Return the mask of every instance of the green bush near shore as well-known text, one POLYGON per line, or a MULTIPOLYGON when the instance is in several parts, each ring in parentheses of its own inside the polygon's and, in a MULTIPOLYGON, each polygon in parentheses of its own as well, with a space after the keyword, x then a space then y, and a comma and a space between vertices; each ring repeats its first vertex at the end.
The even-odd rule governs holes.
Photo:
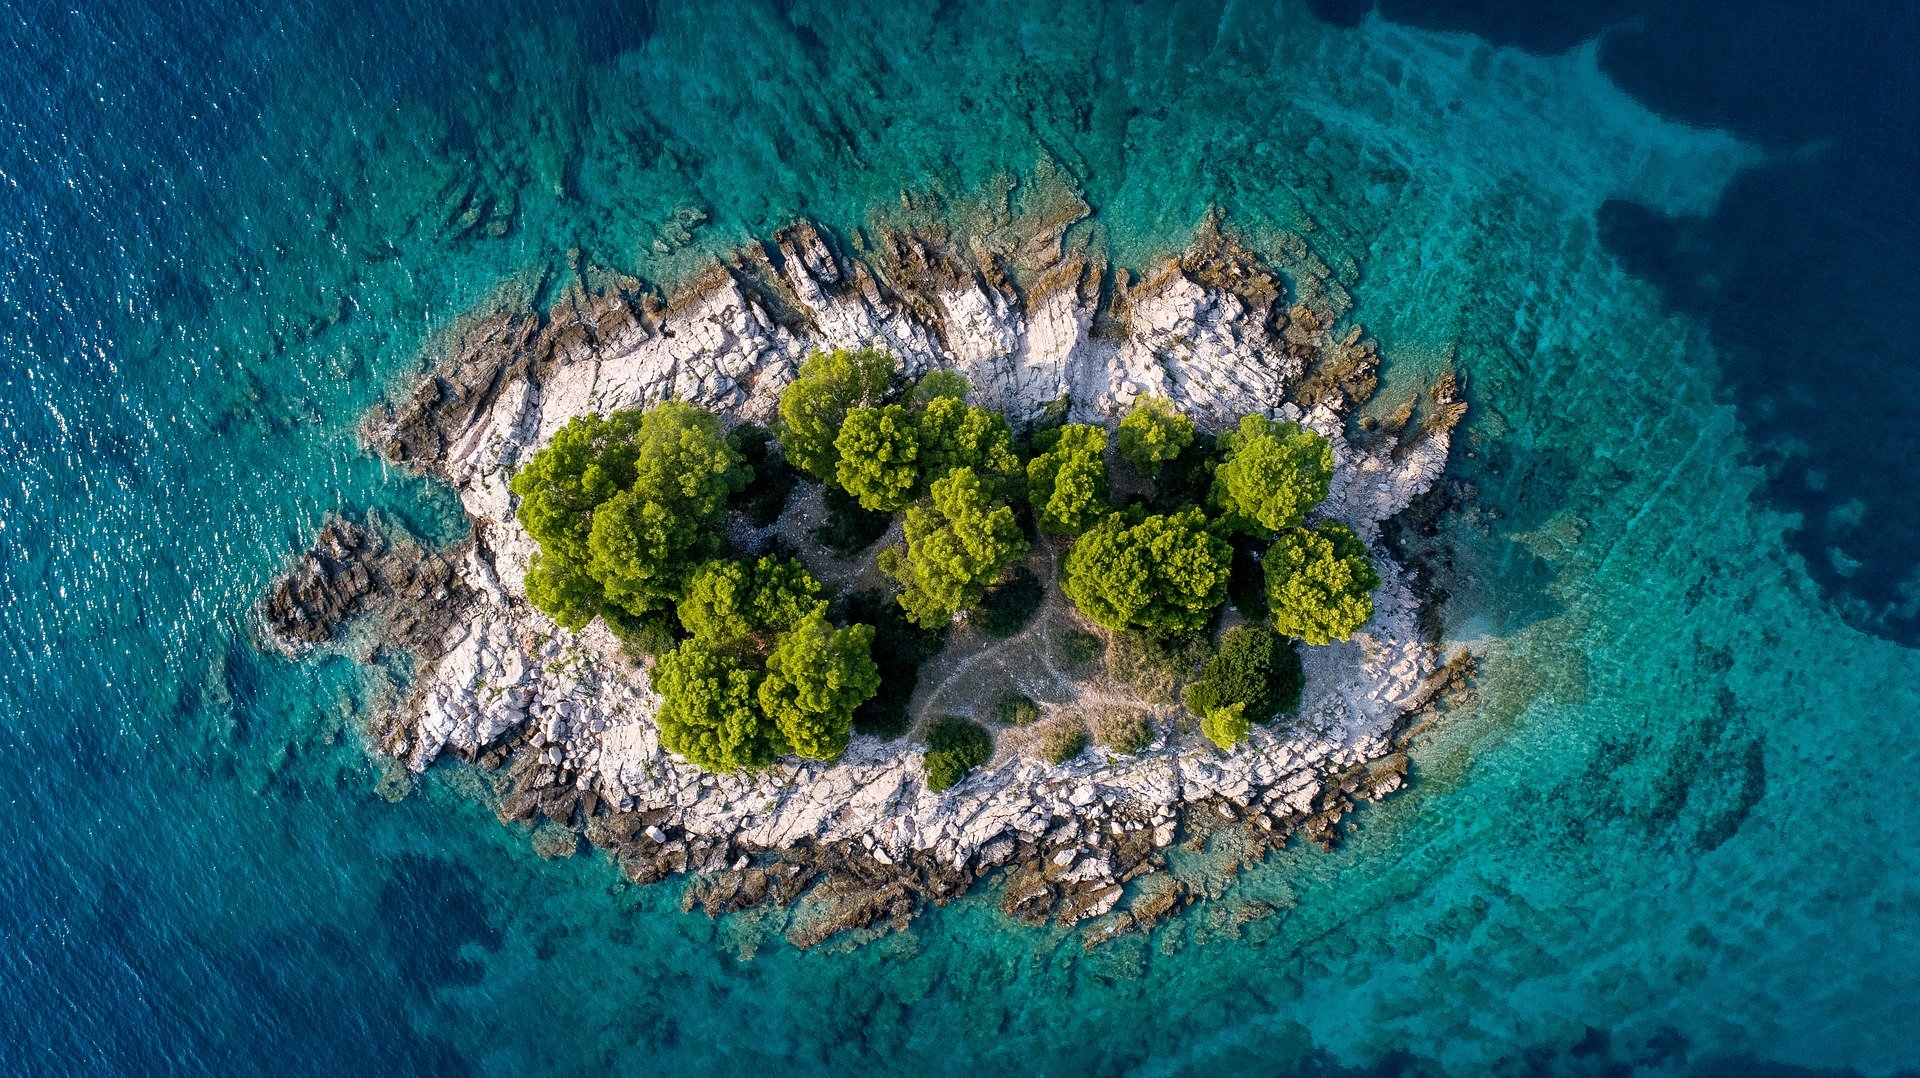
POLYGON ((1275 628, 1315 646, 1348 639, 1372 617, 1373 609, 1372 593, 1382 582, 1359 537, 1343 524, 1328 522, 1311 529, 1297 528, 1277 538, 1264 559, 1268 605, 1275 628))
POLYGON ((1182 697, 1184 705, 1196 715, 1204 716, 1223 707, 1238 706, 1249 723, 1266 723, 1279 714, 1298 706, 1303 687, 1302 668, 1298 652, 1292 641, 1262 626, 1238 626, 1225 632, 1216 654, 1206 662, 1199 679, 1187 686, 1182 697))
POLYGON ((989 759, 992 753, 992 736, 981 726, 961 718, 945 718, 934 723, 928 733, 927 750, 924 756, 928 790, 938 793, 947 790, 989 759))
POLYGON ((1055 718, 1035 729, 1032 744, 1039 758, 1051 765, 1063 764, 1081 755, 1088 745, 1088 732, 1084 722, 1078 715, 1064 715, 1055 718))
POLYGON ((1015 693, 1010 693, 1001 696, 995 703, 994 712, 995 721, 1006 726, 1024 727, 1032 724, 1038 720, 1040 714, 1038 704, 1028 696, 1015 693))
POLYGON ((1091 724, 1094 737, 1099 744, 1110 751, 1122 755, 1135 755, 1145 750, 1152 743, 1154 736, 1153 724, 1147 712, 1138 708, 1110 707, 1101 710, 1095 715, 1091 724))

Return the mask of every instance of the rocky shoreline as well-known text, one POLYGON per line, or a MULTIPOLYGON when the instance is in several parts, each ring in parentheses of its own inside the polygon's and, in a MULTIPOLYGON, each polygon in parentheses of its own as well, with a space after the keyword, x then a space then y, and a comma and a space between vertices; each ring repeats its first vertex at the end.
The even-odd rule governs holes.
POLYGON ((509 311, 474 320, 408 397, 367 420, 366 437, 387 459, 452 486, 472 524, 471 538, 452 551, 427 552, 376 522, 334 521, 262 605, 270 637, 292 652, 332 639, 347 620, 371 615, 383 646, 409 651, 419 662, 408 700, 375 722, 375 746, 419 772, 449 753, 492 773, 501 820, 534 822, 542 853, 570 853, 582 839, 609 851, 637 883, 696 873, 683 902, 715 914, 766 904, 790 910, 787 938, 804 947, 851 928, 897 923, 1001 873, 1005 911, 1025 919, 1089 923, 1089 943, 1154 923, 1193 894, 1166 871, 1168 847, 1216 842, 1249 863, 1297 832, 1329 845, 1355 800, 1382 797, 1405 781, 1401 737, 1411 716, 1460 688, 1465 664, 1441 662, 1409 578, 1383 540, 1382 527, 1436 485, 1462 405, 1450 379, 1378 420, 1347 421, 1373 391, 1377 352, 1358 327, 1339 328, 1339 287, 1310 267, 1288 281, 1209 227, 1186 255, 1135 281, 1062 241, 1085 206, 1071 206, 988 242, 935 229, 900 230, 860 247, 800 223, 739 254, 670 298, 626 277, 575 288, 548 311, 509 311), (520 461, 573 415, 683 398, 735 420, 765 421, 800 360, 815 347, 889 347, 913 373, 946 366, 969 376, 978 402, 1024 420, 1065 398, 1072 420, 1112 424, 1140 393, 1164 395, 1210 430, 1252 411, 1300 421, 1328 436, 1336 452, 1333 492, 1319 512, 1351 524, 1368 544, 1383 577, 1372 621, 1351 641, 1306 651, 1307 690, 1298 713, 1223 756, 1176 721, 1161 721, 1154 744, 1138 755, 1111 759, 1095 750, 1055 767, 1007 750, 945 794, 926 791, 915 742, 861 737, 834 763, 787 762, 757 776, 707 776, 660 750, 646 675, 601 625, 566 633, 525 602, 522 582, 533 543, 513 518, 506 480, 520 461))

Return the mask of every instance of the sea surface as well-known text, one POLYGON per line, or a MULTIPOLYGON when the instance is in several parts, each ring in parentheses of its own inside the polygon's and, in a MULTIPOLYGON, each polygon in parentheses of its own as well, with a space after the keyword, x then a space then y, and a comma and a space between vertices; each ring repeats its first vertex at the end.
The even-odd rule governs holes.
POLYGON ((421 0, 64 4, 0 3, 0 827, 0 1071, 9 1074, 1501 1074, 1883 1075, 1920 1065, 1920 422, 1920 8, 1897 2, 1354 0, 426 3, 421 0), (1341 850, 1290 849, 1155 933, 1088 950, 1074 933, 1009 924, 982 893, 877 941, 796 952, 759 919, 680 913, 676 885, 633 888, 603 856, 544 861, 472 795, 472 773, 440 767, 412 788, 364 751, 359 724, 404 685, 406 671, 262 651, 251 605, 335 509, 376 509, 441 542, 462 532, 451 498, 376 461, 355 438, 358 417, 419 373, 445 328, 503 295, 540 300, 595 266, 669 283, 800 215, 849 231, 906 205, 925 214, 1012 197, 1043 179, 1073 185, 1096 209, 1084 239, 1133 268, 1179 249, 1208 212, 1276 253, 1296 236, 1335 273, 1384 349, 1389 396, 1450 365, 1463 373, 1473 406, 1457 446, 1447 638, 1480 656, 1479 698, 1420 743, 1412 789, 1362 813, 1341 850))

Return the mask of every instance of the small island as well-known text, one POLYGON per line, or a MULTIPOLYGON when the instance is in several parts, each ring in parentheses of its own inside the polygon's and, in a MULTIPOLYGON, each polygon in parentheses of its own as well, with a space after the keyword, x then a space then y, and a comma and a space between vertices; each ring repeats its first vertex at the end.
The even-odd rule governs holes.
POLYGON ((377 649, 403 650, 418 663, 407 697, 375 723, 375 745, 416 772, 451 753, 489 772, 501 819, 532 821, 542 852, 570 853, 581 839, 608 850, 637 883, 694 872, 685 902, 718 913, 766 903, 793 911, 788 937, 803 947, 849 928, 896 923, 997 873, 1010 915, 1090 924, 1090 940, 1148 926, 1190 896, 1163 870, 1169 846, 1230 826, 1252 857, 1299 832, 1326 843, 1352 800, 1397 789, 1407 769, 1398 734, 1460 671, 1440 659, 1411 580, 1382 529, 1436 485, 1462 405, 1450 377, 1364 421, 1355 412, 1375 392, 1376 349, 1357 326, 1339 327, 1340 286, 1308 259, 1289 282, 1210 223, 1186 255, 1137 280, 1062 241, 1083 208, 985 237, 903 228, 869 247, 799 224, 737 255, 671 298, 622 277, 577 287, 556 306, 476 317, 406 399, 368 419, 368 438, 387 458, 455 488, 473 528, 457 549, 430 552, 380 522, 337 519, 264 604, 269 634, 290 652, 335 640, 347 620, 370 614, 377 649))

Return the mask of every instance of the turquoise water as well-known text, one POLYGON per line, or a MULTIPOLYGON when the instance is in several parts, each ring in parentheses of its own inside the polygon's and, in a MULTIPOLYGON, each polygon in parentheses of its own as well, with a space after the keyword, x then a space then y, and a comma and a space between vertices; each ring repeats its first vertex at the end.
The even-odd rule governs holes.
MULTIPOLYGON (((1766 1065, 1888 1071, 1915 1064, 1912 971, 1920 962, 1920 808, 1910 792, 1919 661, 1831 568, 1773 457, 1817 467, 1824 442, 1791 412, 1842 398, 1754 405, 1726 302, 1701 303, 1646 245, 1620 243, 1621 206, 1652 220, 1724 221, 1729 192, 1807 151, 1727 117, 1654 113, 1614 80, 1590 34, 1472 35, 1473 19, 1411 25, 1288 4, 727 4, 498 9, 306 4, 265 16, 207 5, 72 13, 29 5, 4 19, 0 369, 0 542, 8 827, 0 876, 0 1064, 8 1071, 411 1073, 854 1071, 1200 1074, 1281 1072, 1748 1073, 1766 1065), (449 498, 378 464, 353 437, 359 415, 418 371, 438 332, 496 297, 552 295, 579 263, 668 281, 800 214, 849 230, 902 206, 960 214, 1039 174, 1066 180, 1097 208, 1087 239, 1132 266, 1177 249, 1211 207, 1277 257, 1301 236, 1385 344, 1389 393, 1451 362, 1474 400, 1456 464, 1478 496, 1445 523, 1458 548, 1447 631, 1482 655, 1481 707, 1451 716, 1416 752, 1414 789, 1364 813, 1341 851, 1289 850, 1156 934, 1086 951, 1072 934, 1006 924, 979 895, 874 943, 793 952, 766 920, 681 914, 674 886, 634 889, 603 859, 542 860, 470 796, 471 775, 438 769, 407 798, 360 746, 356 726, 405 676, 335 657, 292 663, 259 650, 250 604, 334 508, 380 508, 443 540, 460 528, 449 498), (1278 912, 1236 924, 1248 900, 1278 912)), ((1894 528, 1868 560, 1896 579, 1915 546, 1894 528)), ((1780 278, 1817 301, 1846 283, 1780 278)))

